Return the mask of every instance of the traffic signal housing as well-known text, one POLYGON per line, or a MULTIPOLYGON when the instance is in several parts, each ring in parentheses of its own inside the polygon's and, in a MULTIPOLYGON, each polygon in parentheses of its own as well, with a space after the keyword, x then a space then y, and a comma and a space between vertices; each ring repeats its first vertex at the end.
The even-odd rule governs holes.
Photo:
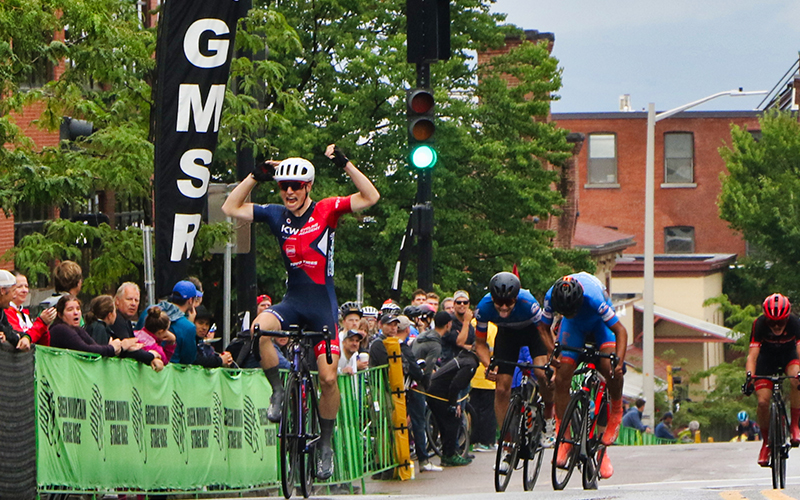
POLYGON ((410 150, 410 163, 414 168, 423 169, 432 167, 436 164, 438 156, 434 146, 434 138, 436 126, 435 121, 435 102, 433 92, 430 88, 415 88, 407 91, 407 102, 408 139, 410 150))

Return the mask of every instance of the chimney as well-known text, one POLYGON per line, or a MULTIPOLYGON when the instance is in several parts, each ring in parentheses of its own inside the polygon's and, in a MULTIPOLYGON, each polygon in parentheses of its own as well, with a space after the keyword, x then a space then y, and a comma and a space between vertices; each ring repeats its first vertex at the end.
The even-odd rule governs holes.
POLYGON ((619 101, 619 111, 624 112, 632 112, 630 94, 625 94, 620 96, 619 101))

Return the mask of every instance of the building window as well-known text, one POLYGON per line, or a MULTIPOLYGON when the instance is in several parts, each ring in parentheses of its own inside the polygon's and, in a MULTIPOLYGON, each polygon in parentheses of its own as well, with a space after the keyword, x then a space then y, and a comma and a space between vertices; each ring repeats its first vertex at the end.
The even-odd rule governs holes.
POLYGON ((664 135, 664 153, 665 175, 665 183, 690 184, 694 182, 693 175, 693 160, 694 158, 693 137, 692 133, 668 133, 664 135))
POLYGON ((695 237, 694 228, 690 226, 675 226, 664 228, 664 253, 694 253, 695 249, 695 237))
POLYGON ((617 184, 617 169, 616 136, 613 134, 590 134, 588 144, 588 184, 617 184))

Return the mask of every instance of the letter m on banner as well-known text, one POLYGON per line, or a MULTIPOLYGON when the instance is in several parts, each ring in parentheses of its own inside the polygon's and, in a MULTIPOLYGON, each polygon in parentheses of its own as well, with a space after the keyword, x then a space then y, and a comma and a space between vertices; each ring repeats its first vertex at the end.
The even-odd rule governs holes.
POLYGON ((246 14, 246 3, 235 0, 166 0, 159 20, 157 50, 157 70, 155 120, 155 246, 156 293, 159 297, 168 294, 176 282, 185 278, 196 235, 201 223, 210 177, 209 167, 216 147, 222 109, 234 46, 235 31, 238 19, 246 14))

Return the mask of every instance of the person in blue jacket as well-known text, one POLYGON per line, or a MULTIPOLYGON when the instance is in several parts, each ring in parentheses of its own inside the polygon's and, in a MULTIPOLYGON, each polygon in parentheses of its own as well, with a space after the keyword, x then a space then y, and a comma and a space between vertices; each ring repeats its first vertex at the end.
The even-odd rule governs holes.
MULTIPOLYGON (((193 299, 202 295, 190 281, 183 280, 176 283, 168 300, 157 304, 169 317, 171 323, 169 329, 176 336, 176 345, 174 353, 170 359, 170 363, 193 364, 197 358, 196 327, 185 315, 194 313, 193 299)), ((146 314, 141 314, 136 330, 143 329, 146 314)))

